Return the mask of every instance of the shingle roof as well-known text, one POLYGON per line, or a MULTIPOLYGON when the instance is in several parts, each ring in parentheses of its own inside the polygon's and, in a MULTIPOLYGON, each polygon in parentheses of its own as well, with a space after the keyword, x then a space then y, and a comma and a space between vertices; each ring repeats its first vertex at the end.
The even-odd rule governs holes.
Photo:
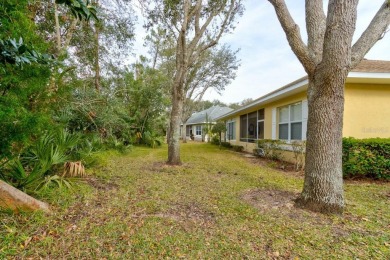
POLYGON ((213 106, 205 110, 198 112, 194 113, 187 121, 186 123, 187 125, 196 124, 206 123, 206 121, 213 122, 215 122, 215 118, 217 118, 231 111, 234 110, 228 107, 213 106), (206 114, 208 118, 208 120, 207 121, 206 114))
POLYGON ((389 73, 390 71, 390 61, 380 60, 363 60, 351 71, 356 72, 365 72, 384 73, 389 73))

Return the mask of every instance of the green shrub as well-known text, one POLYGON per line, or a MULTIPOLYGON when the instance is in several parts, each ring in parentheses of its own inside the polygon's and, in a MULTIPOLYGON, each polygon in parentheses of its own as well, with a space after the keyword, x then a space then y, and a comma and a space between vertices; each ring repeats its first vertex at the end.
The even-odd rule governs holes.
POLYGON ((294 157, 295 170, 297 171, 302 170, 305 168, 305 159, 306 145, 306 141, 300 141, 296 140, 291 142, 291 146, 293 151, 294 157))
POLYGON ((228 142, 221 142, 221 146, 224 147, 228 148, 232 148, 232 145, 228 142))
POLYGON ((381 139, 379 138, 365 139, 343 138, 343 173, 344 177, 366 177, 376 179, 381 179, 390 180, 390 139, 381 139))
POLYGON ((34 144, 27 148, 26 152, 15 158, 3 166, 2 174, 0 174, 1 179, 22 190, 30 194, 37 191, 42 188, 55 184, 60 187, 63 183, 67 187, 70 182, 57 175, 62 171, 63 165, 65 162, 74 158, 74 154, 76 154, 77 146, 80 141, 80 135, 70 133, 66 130, 52 130, 44 133, 37 139, 35 140, 34 144))
POLYGON ((232 145, 232 149, 237 152, 242 152, 244 149, 244 147, 239 145, 232 145))
POLYGON ((211 140, 211 144, 218 145, 220 145, 220 141, 218 136, 214 135, 215 136, 212 136, 211 140))
POLYGON ((259 155, 260 155, 267 158, 275 160, 281 160, 282 156, 281 150, 281 145, 285 144, 285 142, 281 140, 263 139, 257 141, 258 147, 261 151, 257 151, 259 155))
POLYGON ((157 135, 157 134, 149 132, 150 131, 145 131, 142 138, 143 142, 148 146, 152 148, 156 148, 157 146, 161 146, 163 143, 164 142, 163 137, 157 135))

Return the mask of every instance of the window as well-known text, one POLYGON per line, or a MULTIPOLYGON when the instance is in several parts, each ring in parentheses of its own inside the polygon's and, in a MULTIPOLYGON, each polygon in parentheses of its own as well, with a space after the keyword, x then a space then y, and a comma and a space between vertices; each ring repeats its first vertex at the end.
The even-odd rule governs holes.
POLYGON ((232 121, 227 123, 227 140, 235 140, 236 138, 235 133, 236 135, 235 131, 236 133, 235 126, 235 121, 232 121))
POLYGON ((302 140, 302 102, 297 103, 293 104, 279 108, 279 139, 291 141, 289 140, 302 140))
POLYGON ((197 125, 196 128, 196 134, 197 136, 202 135, 202 127, 199 125, 197 125))
POLYGON ((260 110, 247 114, 241 116, 240 119, 240 141, 245 142, 255 142, 255 140, 260 139, 264 139, 264 109, 260 109, 260 110))

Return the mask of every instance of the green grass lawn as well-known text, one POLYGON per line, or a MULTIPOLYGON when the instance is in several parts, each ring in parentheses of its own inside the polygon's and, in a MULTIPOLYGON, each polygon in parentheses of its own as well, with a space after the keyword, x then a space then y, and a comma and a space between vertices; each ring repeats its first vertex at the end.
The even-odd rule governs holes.
POLYGON ((114 259, 171 258, 227 259, 390 259, 390 183, 356 182, 347 182, 345 186, 347 206, 344 216, 327 216, 291 207, 291 203, 278 203, 278 199, 296 195, 301 189, 304 179, 297 174, 287 173, 260 166, 252 159, 245 158, 240 154, 203 143, 188 143, 181 146, 183 166, 171 167, 164 165, 167 156, 166 147, 154 149, 136 147, 128 155, 106 154, 104 165, 91 170, 96 177, 76 186, 74 191, 53 190, 41 195, 41 199, 51 202, 53 212, 49 216, 42 213, 13 215, 0 212, 0 258, 43 258, 58 259, 63 258, 114 259))

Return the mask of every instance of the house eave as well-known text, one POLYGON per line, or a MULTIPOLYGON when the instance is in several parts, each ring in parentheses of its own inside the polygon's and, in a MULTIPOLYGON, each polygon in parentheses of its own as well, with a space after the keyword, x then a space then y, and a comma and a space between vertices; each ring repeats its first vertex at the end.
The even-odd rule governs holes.
POLYGON ((381 73, 375 72, 377 73, 369 72, 350 72, 346 81, 346 83, 362 83, 381 84, 390 84, 390 73, 381 73))
POLYGON ((285 96, 287 96, 306 90, 308 82, 308 80, 307 76, 302 78, 301 78, 296 81, 276 90, 264 96, 263 96, 249 104, 231 112, 222 116, 218 118, 216 118, 216 121, 225 119, 232 116, 239 114, 244 111, 252 108, 255 107, 267 104, 285 96))
MULTIPOLYGON (((284 97, 292 95, 307 90, 308 82, 307 75, 285 86, 267 94, 259 98, 251 103, 236 110, 234 110, 222 116, 215 119, 216 121, 221 120, 227 119, 230 117, 238 115, 247 110, 264 105, 284 97)), ((390 73, 386 72, 382 73, 378 72, 350 72, 346 81, 346 83, 360 83, 383 84, 390 84, 390 73)))

